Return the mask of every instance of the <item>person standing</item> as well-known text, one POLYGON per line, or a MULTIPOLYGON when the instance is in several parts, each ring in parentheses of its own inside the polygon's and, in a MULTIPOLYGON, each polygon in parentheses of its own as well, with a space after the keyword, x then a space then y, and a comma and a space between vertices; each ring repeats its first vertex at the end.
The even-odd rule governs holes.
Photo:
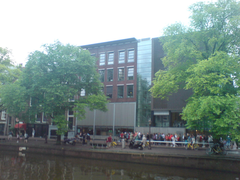
POLYGON ((28 141, 28 135, 25 130, 24 137, 24 142, 27 143, 28 141))
POLYGON ((107 139, 107 147, 110 148, 111 146, 112 140, 111 133, 107 139))
POLYGON ((34 138, 35 134, 35 130, 36 129, 32 128, 32 138, 34 138))
POLYGON ((19 133, 17 133, 17 143, 19 143, 19 139, 20 139, 19 133))
POLYGON ((145 147, 147 139, 146 138, 144 134, 143 135, 142 141, 143 143, 143 147, 145 147))
POLYGON ((13 133, 14 132, 10 131, 8 136, 8 140, 12 140, 13 133))
POLYGON ((82 138, 83 136, 83 141, 82 143, 84 146, 85 142, 86 134, 84 132, 83 134, 82 138))

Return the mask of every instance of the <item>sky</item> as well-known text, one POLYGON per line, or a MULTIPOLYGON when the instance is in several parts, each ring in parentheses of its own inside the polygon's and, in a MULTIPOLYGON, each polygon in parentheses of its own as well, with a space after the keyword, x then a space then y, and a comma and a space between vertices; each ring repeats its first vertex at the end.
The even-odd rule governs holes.
POLYGON ((191 4, 198 2, 214 2, 217 0, 146 0, 80 0, 5 0, 0 0, 0 15, 1 19, 0 32, 0 47, 7 48, 12 51, 12 60, 17 64, 21 64, 25 65, 27 61, 29 53, 40 50, 43 44, 51 44, 58 40, 64 44, 69 44, 78 46, 96 43, 135 37, 137 39, 158 37, 162 35, 163 29, 172 24, 178 22, 188 25, 190 13, 188 9, 191 4))

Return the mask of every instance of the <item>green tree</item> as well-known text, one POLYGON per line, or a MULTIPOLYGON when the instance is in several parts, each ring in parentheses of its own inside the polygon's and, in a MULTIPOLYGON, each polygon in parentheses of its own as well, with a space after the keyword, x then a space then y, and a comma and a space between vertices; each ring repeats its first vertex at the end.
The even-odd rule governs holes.
POLYGON ((84 117, 84 110, 87 106, 91 109, 98 109, 103 111, 107 111, 106 105, 107 101, 105 96, 102 91, 102 84, 99 80, 99 76, 96 69, 96 59, 90 55, 89 51, 84 50, 76 46, 69 45, 64 45, 59 42, 55 42, 54 44, 47 45, 43 45, 43 51, 36 51, 30 54, 28 61, 19 80, 19 90, 16 85, 16 96, 17 104, 12 104, 15 109, 17 105, 22 107, 22 114, 25 114, 25 121, 34 121, 36 114, 44 112, 44 116, 47 118, 52 118, 59 117, 55 121, 64 131, 59 130, 58 136, 59 135, 66 131, 61 127, 66 125, 62 120, 62 115, 64 115, 65 111, 69 109, 73 109, 77 111, 76 115, 80 116, 80 119, 84 117), (85 96, 80 96, 81 89, 85 91, 85 96), (29 106, 25 106, 24 102, 29 104, 29 106), (22 101, 23 98, 26 101, 22 101), (23 104, 19 104, 21 101, 23 104))
POLYGON ((193 94, 188 100, 186 107, 183 110, 183 119, 187 121, 188 128, 194 128, 199 127, 201 131, 206 127, 210 128, 216 135, 220 135, 228 133, 232 133, 235 137, 240 138, 239 127, 239 111, 238 82, 240 70, 239 65, 240 30, 239 26, 240 22, 240 3, 233 0, 219 0, 218 2, 205 4, 202 2, 194 4, 190 7, 191 14, 190 18, 191 22, 190 28, 178 23, 165 28, 164 37, 160 38, 166 55, 162 60, 165 67, 165 69, 158 71, 155 76, 151 90, 153 97, 163 99, 183 88, 186 89, 192 89, 193 94))
POLYGON ((17 96, 21 95, 21 89, 19 86, 19 81, 17 81, 19 78, 21 74, 22 70, 21 66, 15 66, 10 57, 11 53, 8 49, 0 47, 0 95, 1 101, 0 110, 4 110, 9 114, 14 116, 17 115, 25 109, 25 107, 22 103, 22 99, 20 100, 21 102, 17 104, 18 99, 22 97, 17 97, 17 96), (12 106, 15 105, 17 106, 12 106))

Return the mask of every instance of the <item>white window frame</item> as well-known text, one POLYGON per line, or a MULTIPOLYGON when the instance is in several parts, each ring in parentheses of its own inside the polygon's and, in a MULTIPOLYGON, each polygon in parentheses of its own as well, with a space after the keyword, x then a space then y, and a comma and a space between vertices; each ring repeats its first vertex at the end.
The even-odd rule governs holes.
POLYGON ((134 67, 128 67, 127 70, 128 70, 127 75, 127 80, 134 80, 134 67), (132 77, 132 79, 129 79, 129 77, 132 77), (132 71, 129 70, 132 69, 132 71), (130 73, 129 74, 129 72, 130 72, 130 73), (130 76, 131 75, 133 76, 130 76))
POLYGON ((1 113, 1 120, 6 120, 6 117, 7 115, 5 110, 4 109, 1 113))
POLYGON ((118 61, 119 64, 125 63, 125 50, 119 51, 119 52, 118 56, 119 54, 118 61), (123 58, 120 57, 123 57, 119 55, 122 53, 124 53, 123 58))
POLYGON ((100 53, 99 58, 99 66, 101 66, 105 65, 106 61, 105 63, 106 59, 106 54, 104 53, 100 53))
POLYGON ((127 56, 128 54, 127 59, 127 61, 130 62, 134 62, 135 52, 135 50, 133 49, 128 49, 128 53, 127 56), (130 53, 129 55, 130 52, 133 52, 133 59, 130 55, 129 57, 130 53), (130 57, 131 57, 131 58, 130 59, 130 57))
POLYGON ((114 52, 108 52, 108 65, 110 65, 114 64, 114 52), (111 58, 110 56, 111 54, 111 58))

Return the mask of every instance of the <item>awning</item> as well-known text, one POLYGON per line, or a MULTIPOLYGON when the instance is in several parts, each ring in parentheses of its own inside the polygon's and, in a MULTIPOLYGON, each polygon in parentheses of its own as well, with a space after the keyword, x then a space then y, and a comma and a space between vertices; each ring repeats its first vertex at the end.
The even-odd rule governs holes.
POLYGON ((15 124, 14 128, 20 129, 24 129, 26 132, 26 123, 18 123, 16 124, 15 124))

